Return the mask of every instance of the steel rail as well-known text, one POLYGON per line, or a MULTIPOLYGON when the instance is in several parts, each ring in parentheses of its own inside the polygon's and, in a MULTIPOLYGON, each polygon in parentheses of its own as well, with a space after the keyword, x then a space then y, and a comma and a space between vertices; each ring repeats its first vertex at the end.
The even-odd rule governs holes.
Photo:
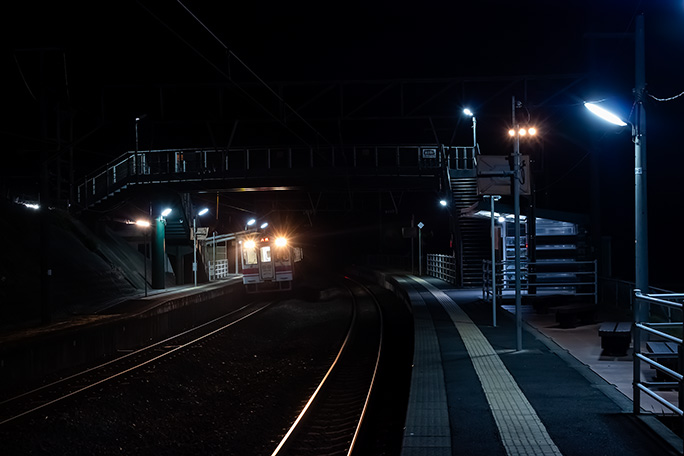
MULTIPOLYGON (((37 406, 6 418, 0 421, 0 426, 8 423, 81 393, 152 363, 195 344, 236 324, 248 318, 270 306, 273 302, 268 303, 220 327, 182 344, 178 345, 163 353, 91 383, 45 402, 37 406)), ((234 311, 171 337, 91 368, 5 400, 0 405, 6 404, 58 385, 85 375, 122 361, 127 358, 142 354, 174 339, 180 338, 230 316, 248 307, 247 305, 234 311)))
MULTIPOLYGON (((273 452, 271 456, 281 456, 287 453, 288 446, 292 444, 293 436, 300 430, 303 420, 311 418, 312 408, 320 398, 322 392, 329 384, 331 376, 335 373, 339 373, 340 360, 347 354, 351 340, 358 329, 357 324, 359 318, 358 301, 351 288, 347 287, 353 302, 353 312, 346 336, 332 364, 300 413, 273 452)), ((384 322, 381 309, 377 299, 367 287, 347 277, 345 278, 363 289, 373 301, 379 317, 379 341, 374 363, 372 376, 354 430, 349 446, 346 450, 346 455, 351 455, 357 443, 364 419, 367 413, 370 400, 375 384, 383 348, 384 322)))

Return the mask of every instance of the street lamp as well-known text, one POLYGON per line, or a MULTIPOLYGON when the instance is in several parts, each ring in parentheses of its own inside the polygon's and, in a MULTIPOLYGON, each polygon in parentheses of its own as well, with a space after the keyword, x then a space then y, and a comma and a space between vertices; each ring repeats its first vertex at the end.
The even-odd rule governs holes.
POLYGON ((162 288, 166 288, 167 261, 166 250, 166 230, 165 232, 166 224, 166 219, 173 209, 169 208, 165 208, 161 213, 159 220, 162 226, 157 228, 162 230, 163 232, 161 259, 162 259, 164 265, 163 270, 164 275, 162 279, 162 288))
POLYGON ((477 147, 476 132, 476 118, 474 114, 470 109, 466 108, 463 111, 464 114, 468 116, 472 117, 473 138, 473 147, 475 148, 477 147))
POLYGON ((197 233, 196 224, 197 216, 201 216, 207 213, 210 210, 207 208, 202 208, 193 218, 193 252, 194 256, 193 263, 194 285, 196 288, 197 284, 197 249, 198 245, 197 240, 197 233))
POLYGON ((257 220, 253 218, 249 220, 246 223, 245 227, 245 231, 249 230, 248 229, 248 227, 255 225, 256 221, 257 220))
MULTIPOLYGON (((637 100, 637 111, 638 119, 634 124, 625 121, 618 116, 599 106, 595 103, 585 102, 584 106, 591 112, 609 123, 622 127, 630 125, 632 137, 635 147, 635 288, 648 294, 648 234, 646 171, 646 140, 645 113, 641 100, 637 100)), ((637 321, 644 321, 647 316, 647 310, 641 308, 641 303, 639 308, 635 308, 637 315, 637 321)))
POLYGON ((514 208, 515 244, 515 297, 516 319, 516 346, 518 351, 522 350, 522 320, 521 297, 521 259, 520 236, 520 184, 521 166, 520 139, 537 135, 537 130, 533 127, 520 127, 516 120, 516 109, 517 105, 514 95, 512 98, 512 127, 508 132, 509 136, 514 139, 513 150, 513 169, 511 182, 513 189, 514 208))
POLYGON ((147 278, 147 234, 148 230, 151 225, 149 221, 145 220, 138 220, 134 223, 139 227, 143 228, 144 236, 144 283, 145 297, 149 296, 148 295, 147 278))
POLYGON ((142 120, 148 116, 144 114, 139 117, 135 117, 135 158, 133 170, 134 170, 134 174, 138 174, 139 172, 138 166, 139 167, 140 166, 138 158, 139 152, 138 128, 138 123, 142 120))

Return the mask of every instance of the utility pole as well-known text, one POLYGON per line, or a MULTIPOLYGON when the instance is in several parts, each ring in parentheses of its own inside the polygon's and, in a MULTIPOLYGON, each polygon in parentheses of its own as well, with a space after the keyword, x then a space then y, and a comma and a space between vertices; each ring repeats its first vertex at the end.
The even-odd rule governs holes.
POLYGON ((516 104, 515 96, 512 97, 512 121, 514 132, 513 169, 512 180, 514 204, 514 216, 515 234, 514 238, 515 246, 515 309, 516 331, 516 351, 522 350, 522 325, 521 302, 521 259, 520 236, 520 188, 519 184, 520 180, 520 164, 521 160, 520 153, 520 135, 518 125, 516 121, 516 104))
MULTIPOLYGON (((645 70, 644 16, 642 14, 636 17, 635 48, 635 86, 634 93, 636 108, 636 116, 633 136, 635 147, 635 288, 644 293, 649 293, 648 260, 648 236, 647 191, 646 142, 646 115, 644 105, 644 99, 646 95, 645 70)), ((640 302, 639 308, 635 309, 638 321, 646 321, 648 317, 648 309, 640 302)))

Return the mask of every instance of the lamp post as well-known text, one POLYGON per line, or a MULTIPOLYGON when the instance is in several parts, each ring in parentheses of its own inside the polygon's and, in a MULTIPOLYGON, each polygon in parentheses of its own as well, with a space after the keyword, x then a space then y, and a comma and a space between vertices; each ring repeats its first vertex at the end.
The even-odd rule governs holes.
POLYGON ((537 132, 534 127, 528 128, 521 128, 516 121, 516 104, 515 95, 512 98, 512 129, 507 133, 514 139, 513 148, 513 171, 511 175, 511 181, 514 204, 514 220, 515 234, 514 238, 515 246, 515 297, 516 319, 516 347, 517 351, 522 350, 522 322, 521 299, 521 259, 520 236, 520 184, 521 168, 520 137, 535 136, 537 132))
MULTIPOLYGON (((635 40, 635 85, 634 94, 635 110, 635 122, 631 124, 633 141, 635 148, 635 246, 635 288, 644 293, 649 293, 648 260, 648 229, 647 206, 647 179, 646 156, 646 115, 644 105, 644 99, 646 95, 645 68, 645 40, 644 17, 642 13, 636 17, 635 40)), ((627 122, 593 103, 584 103, 585 107, 593 113, 607 121, 619 126, 626 126, 627 122)), ((638 300, 635 306, 635 321, 640 322, 646 320, 648 313, 648 306, 638 300)))
POLYGON ((164 274, 162 284, 162 288, 165 289, 167 269, 167 260, 166 251, 165 236, 166 219, 170 214, 173 210, 170 208, 166 208, 161 212, 160 221, 163 226, 164 235, 162 241, 163 246, 162 247, 162 253, 161 258, 164 264, 163 271, 164 274))
MULTIPOLYGON (((618 116, 592 102, 585 102, 584 106, 591 112, 609 123, 622 127, 630 125, 633 140, 635 147, 635 173, 634 178, 635 190, 635 288, 648 294, 648 233, 646 171, 646 142, 645 115, 642 100, 637 100, 637 118, 634 124, 624 121, 618 116)), ((648 311, 641 302, 636 302, 635 307, 635 321, 640 322, 646 320, 648 311)))
POLYGON ((197 234, 196 221, 198 216, 202 216, 208 212, 208 208, 204 208, 198 212, 193 218, 193 265, 194 285, 196 288, 197 284, 197 249, 198 245, 197 240, 197 234))
POLYGON ((144 114, 139 117, 135 117, 135 154, 133 170, 134 174, 139 174, 138 166, 139 168, 139 146, 138 127, 138 123, 148 115, 144 114))
POLYGON ((491 244, 491 269, 492 297, 492 326, 497 327, 496 314, 496 308, 497 304, 496 299, 496 261, 495 238, 496 234, 495 219, 495 202, 502 198, 498 195, 485 195, 484 197, 490 199, 490 222, 491 244))
POLYGON ((145 220, 138 220, 134 223, 143 229, 144 237, 144 253, 143 251, 144 257, 144 296, 146 297, 148 296, 147 277, 147 230, 151 225, 149 221, 145 220))
POLYGON ((463 111, 464 114, 469 116, 472 117, 473 138, 473 147, 477 149, 476 130, 476 118, 474 114, 470 109, 466 108, 463 111))

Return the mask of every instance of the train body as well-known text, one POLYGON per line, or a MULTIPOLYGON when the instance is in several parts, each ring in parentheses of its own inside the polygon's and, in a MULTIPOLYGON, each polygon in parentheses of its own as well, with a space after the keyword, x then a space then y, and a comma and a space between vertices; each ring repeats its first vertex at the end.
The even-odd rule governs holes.
POLYGON ((243 283, 247 292, 252 293, 270 291, 292 290, 295 273, 295 263, 302 260, 302 250, 298 247, 292 247, 286 238, 253 233, 241 237, 240 243, 243 283))

